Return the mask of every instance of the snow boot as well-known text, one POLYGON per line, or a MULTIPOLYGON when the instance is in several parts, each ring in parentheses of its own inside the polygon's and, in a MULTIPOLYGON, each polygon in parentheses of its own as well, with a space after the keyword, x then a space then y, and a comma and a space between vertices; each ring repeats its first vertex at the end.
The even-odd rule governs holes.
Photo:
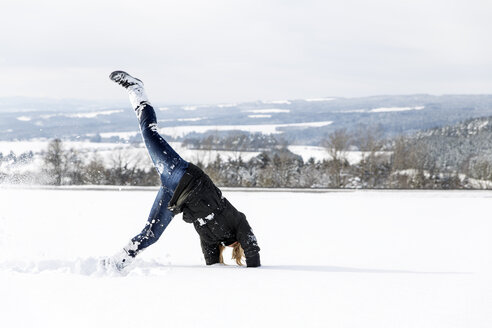
POLYGON ((130 101, 134 110, 136 110, 143 103, 149 104, 148 98, 145 92, 143 82, 140 80, 123 71, 115 71, 110 74, 109 78, 116 83, 121 85, 128 91, 129 95, 130 101))
POLYGON ((106 258, 101 261, 101 265, 107 270, 111 271, 112 270, 122 272, 128 271, 130 265, 134 262, 136 254, 137 254, 136 250, 137 246, 135 243, 131 242, 130 243, 114 255, 114 256, 106 258))
POLYGON ((127 273, 129 266, 134 262, 134 258, 130 256, 123 250, 113 256, 105 258, 101 260, 100 264, 105 271, 110 272, 127 273))

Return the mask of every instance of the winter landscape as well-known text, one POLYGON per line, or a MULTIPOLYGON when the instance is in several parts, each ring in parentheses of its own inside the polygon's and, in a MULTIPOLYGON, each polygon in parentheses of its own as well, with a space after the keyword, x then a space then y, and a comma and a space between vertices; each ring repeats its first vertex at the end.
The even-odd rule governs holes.
POLYGON ((340 191, 314 192, 225 190, 224 195, 246 213, 261 246, 262 268, 248 268, 231 265, 205 267, 196 233, 191 225, 176 216, 159 242, 141 254, 134 268, 125 276, 101 270, 97 263, 100 258, 112 254, 143 227, 149 207, 155 196, 155 189, 51 189, 2 187, 0 191, 2 201, 0 216, 0 283, 2 323, 5 327, 119 327, 162 325, 173 327, 293 327, 488 327, 492 324, 492 261, 490 233, 492 226, 488 213, 492 196, 490 191, 340 191))
MULTIPOLYGON (((199 165, 222 186, 238 187, 329 188, 439 189, 489 189, 492 185, 492 96, 446 96, 410 95, 354 98, 330 98, 266 101, 225 105, 221 104, 196 106, 188 105, 160 107, 157 113, 160 132, 185 159, 199 165)), ((155 185, 156 181, 151 163, 147 158, 134 113, 130 107, 94 108, 97 104, 86 101, 75 105, 69 101, 47 102, 54 107, 66 104, 62 111, 47 110, 39 99, 39 108, 26 110, 25 106, 34 106, 25 99, 2 99, 5 107, 0 113, 0 183, 8 184, 119 185, 155 185)))
MULTIPOLYGON (((176 216, 158 243, 143 252, 123 273, 102 267, 101 260, 114 254, 143 228, 159 183, 137 130, 124 132, 126 119, 111 118, 113 114, 130 116, 135 127, 136 120, 131 109, 80 112, 72 107, 58 113, 67 119, 53 123, 43 110, 11 116, 12 111, 0 112, 8 129, 0 142, 0 285, 2 322, 9 327, 127 327, 162 324, 177 327, 272 327, 489 327, 492 323, 492 245, 490 239, 492 222, 487 215, 492 195, 492 167, 490 163, 492 126, 486 97, 469 97, 450 103, 417 106, 405 97, 384 97, 387 108, 365 99, 315 100, 313 107, 303 107, 304 112, 318 111, 302 122, 289 115, 256 125, 243 123, 244 106, 228 106, 228 113, 208 112, 224 125, 201 125, 186 118, 190 109, 172 111, 176 122, 192 122, 196 125, 168 125, 166 110, 159 111, 161 132, 186 160, 199 164, 223 188, 225 196, 247 215, 261 246, 262 267, 254 268, 239 267, 226 257, 226 265, 205 266, 198 237, 192 226, 176 216), (365 102, 357 113, 331 114, 335 103, 365 102), (454 120, 450 126, 434 120, 444 112, 454 120), (90 129, 103 129, 109 121, 114 132, 92 134, 90 129), (385 123, 378 127, 359 123, 368 118, 385 123), (395 136, 394 125, 407 126, 408 130, 395 136), (41 128, 36 132, 32 125, 45 127, 52 124, 49 135, 41 128), (24 127, 33 133, 20 138, 24 127)), ((263 109, 268 103, 255 104, 254 115, 287 114, 290 110, 263 109)), ((273 117, 257 117, 267 121, 273 117)))
MULTIPOLYGON (((489 214, 492 203, 492 48, 490 41, 492 2, 480 0, 425 1, 353 0, 344 1, 110 0, 3 0, 0 12, 0 266, 0 328, 253 327, 430 328, 492 328, 492 221, 489 214), (188 213, 175 216, 159 240, 132 259, 133 252, 160 232, 168 212, 148 219, 160 183, 184 166, 168 148, 157 150, 159 175, 150 159, 133 109, 141 114, 150 101, 158 118, 147 122, 150 131, 159 133, 191 166, 178 200, 188 213), (218 244, 242 240, 250 267, 237 266, 230 247, 225 250, 225 264, 206 265, 199 238, 211 238, 209 264, 218 244), (230 209, 200 170, 204 170, 231 203, 248 217, 252 232, 241 215, 230 209), (129 240, 146 228, 148 233, 131 245, 129 240), (255 236, 261 249, 261 267, 258 263, 255 236)), ((170 202, 154 202, 160 210, 170 202)))

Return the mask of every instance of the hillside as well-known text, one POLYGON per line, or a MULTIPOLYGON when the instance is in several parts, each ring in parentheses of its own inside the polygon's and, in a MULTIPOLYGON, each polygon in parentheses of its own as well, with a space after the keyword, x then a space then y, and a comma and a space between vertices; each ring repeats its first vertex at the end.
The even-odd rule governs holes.
MULTIPOLYGON (((234 104, 188 105, 166 105, 156 104, 161 132, 177 141, 181 141, 186 137, 202 137, 207 134, 225 134, 234 131, 258 132, 278 135, 291 144, 306 145, 317 145, 328 134, 340 128, 355 131, 359 125, 378 126, 385 136, 389 137, 402 134, 409 134, 422 130, 454 124, 468 119, 492 115, 492 95, 450 95, 442 96, 420 95, 407 96, 379 96, 359 98, 327 98, 296 100, 262 101, 234 104)), ((107 142, 130 142, 138 139, 138 129, 132 111, 127 104, 119 107, 88 102, 64 101, 53 102, 38 100, 28 101, 24 99, 0 99, 0 140, 27 140, 35 138, 58 138, 74 140, 87 140, 107 142)))
POLYGON ((484 163, 492 163, 492 116, 467 120, 460 123, 439 128, 431 129, 418 133, 413 137, 416 142, 424 146, 432 157, 438 168, 442 170, 449 169, 457 169, 464 172, 484 163))

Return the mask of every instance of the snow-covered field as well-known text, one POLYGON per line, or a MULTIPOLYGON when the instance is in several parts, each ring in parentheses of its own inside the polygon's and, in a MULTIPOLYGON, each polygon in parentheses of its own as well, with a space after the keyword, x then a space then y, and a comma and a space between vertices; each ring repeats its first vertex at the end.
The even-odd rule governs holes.
POLYGON ((194 228, 176 216, 158 243, 141 254, 136 267, 126 277, 102 272, 97 265, 98 258, 113 253, 142 228, 155 195, 155 190, 111 190, 29 189, 2 187, 0 193, 0 323, 2 327, 287 327, 492 327, 492 220, 489 214, 492 202, 492 192, 369 191, 331 192, 320 193, 225 190, 224 195, 247 215, 262 248, 262 268, 247 268, 232 266, 205 267, 194 228))
MULTIPOLYGON (((159 133, 176 138, 183 137, 192 132, 200 133, 204 133, 208 131, 243 131, 252 133, 273 134, 282 134, 282 129, 294 127, 302 128, 311 127, 321 127, 329 125, 333 123, 332 121, 316 121, 314 122, 297 123, 277 124, 240 125, 196 125, 174 126, 159 128, 159 133)), ((118 137, 122 139, 128 139, 139 134, 139 131, 127 131, 123 132, 115 132, 101 133, 100 135, 104 138, 118 137)))
MULTIPOLYGON (((148 168, 152 165, 143 144, 136 145, 112 143, 104 143, 84 142, 64 141, 63 145, 65 149, 74 149, 83 154, 86 161, 92 159, 95 151, 109 167, 119 150, 129 157, 140 162, 139 167, 148 168)), ((218 154, 224 160, 241 158, 247 162, 261 152, 247 151, 200 150, 184 148, 180 142, 170 142, 171 146, 185 159, 194 163, 199 162, 208 164, 216 160, 218 154)), ((13 168, 19 170, 32 170, 42 166, 42 160, 37 156, 39 153, 47 150, 49 142, 48 140, 37 141, 0 141, 0 152, 5 156, 11 152, 19 155, 25 152, 33 151, 37 161, 31 165, 24 168, 21 167, 13 168)), ((328 160, 331 158, 326 149, 322 147, 314 146, 291 145, 287 147, 291 152, 300 156, 306 161, 313 157, 316 161, 328 160)), ((348 151, 344 154, 351 165, 360 162, 363 157, 367 153, 359 151, 348 151)), ((24 166, 21 162, 18 166, 24 166)))

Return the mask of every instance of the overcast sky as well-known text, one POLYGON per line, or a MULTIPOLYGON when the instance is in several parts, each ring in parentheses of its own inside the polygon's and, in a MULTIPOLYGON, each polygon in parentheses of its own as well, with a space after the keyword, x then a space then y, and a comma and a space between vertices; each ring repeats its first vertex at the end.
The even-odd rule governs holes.
POLYGON ((150 98, 167 103, 209 103, 290 99, 335 96, 353 97, 369 95, 425 93, 438 94, 458 93, 463 94, 492 93, 492 0, 343 0, 339 1, 291 0, 177 0, 173 1, 127 0, 72 1, 54 0, 0 0, 0 97, 15 96, 92 99, 121 99, 123 92, 106 77, 113 70, 122 69, 144 79, 150 98))

